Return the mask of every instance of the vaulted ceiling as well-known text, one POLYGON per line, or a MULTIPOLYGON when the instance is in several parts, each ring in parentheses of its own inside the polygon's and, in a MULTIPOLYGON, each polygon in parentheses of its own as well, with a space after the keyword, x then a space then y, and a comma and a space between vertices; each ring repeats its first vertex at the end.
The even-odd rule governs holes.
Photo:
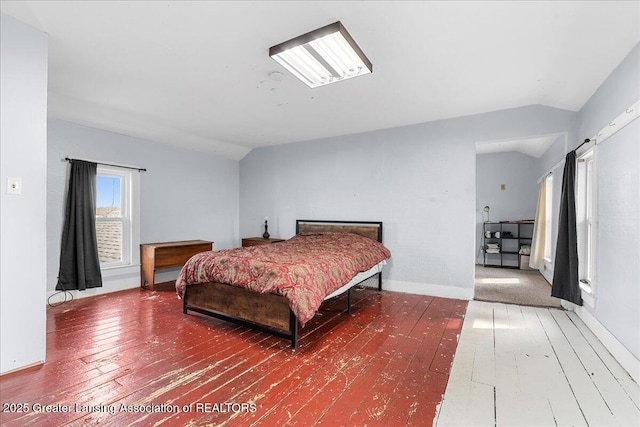
POLYGON ((223 1, 1 1, 1 11, 49 34, 49 117, 237 159, 257 147, 356 133, 534 104, 578 111, 640 39, 640 3, 623 1, 458 2, 420 1, 223 1), (373 74, 311 90, 267 56, 269 47, 340 19, 374 65, 373 74), (277 70, 286 76, 279 82, 268 75, 277 70))

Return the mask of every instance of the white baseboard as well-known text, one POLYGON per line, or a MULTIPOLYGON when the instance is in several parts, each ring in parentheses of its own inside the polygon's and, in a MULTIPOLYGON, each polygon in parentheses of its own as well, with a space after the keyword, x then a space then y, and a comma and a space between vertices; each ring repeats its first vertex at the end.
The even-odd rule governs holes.
POLYGON ((0 372, 0 378, 3 376, 18 372, 35 367, 40 366, 41 366, 46 362, 43 360, 28 364, 27 365, 5 371, 0 372))
POLYGON ((577 315, 602 343, 611 354, 633 379, 636 383, 640 383, 640 360, 636 357, 605 328, 585 307, 575 306, 574 310, 577 315))
MULTIPOLYGON (((455 299, 468 300, 473 299, 473 289, 469 289, 443 285, 435 285, 412 282, 389 280, 384 279, 383 282, 383 289, 390 291, 455 299)), ((138 274, 131 276, 120 276, 103 278, 103 287, 99 288, 93 288, 82 291, 70 291, 74 298, 81 298, 93 296, 135 288, 140 286, 140 279, 138 274)), ((156 274, 155 282, 158 283, 175 280, 177 276, 177 272, 168 272, 164 273, 156 274)), ((54 304, 64 300, 64 294, 59 294, 51 299, 50 303, 54 304)), ((59 292, 57 291, 49 291, 47 297, 49 297, 59 292)))
MULTIPOLYGON (((103 286, 96 288, 90 288, 83 291, 72 290, 67 292, 73 296, 73 299, 78 299, 105 294, 140 287, 140 277, 138 272, 137 274, 120 276, 103 277, 103 286)), ((53 305, 63 302, 65 299, 65 294, 60 291, 48 291, 47 296, 48 302, 53 305)), ((67 295, 66 299, 69 300, 69 296, 67 295)))
MULTIPOLYGON (((102 270, 103 286, 99 288, 92 288, 81 291, 74 290, 70 292, 74 299, 77 299, 94 296, 125 290, 140 287, 140 265, 138 265, 102 270)), ((155 274, 155 283, 161 283, 171 281, 175 281, 181 269, 169 269, 155 274)), ((54 305, 65 300, 65 295, 59 291, 48 291, 47 298, 50 298, 49 303, 54 305)), ((67 294, 67 300, 69 299, 67 294)))
POLYGON ((383 280, 383 289, 390 291, 399 292, 422 295, 426 295, 454 299, 469 300, 473 299, 474 292, 473 288, 462 288, 453 286, 428 284, 413 282, 409 282, 393 280, 383 280))

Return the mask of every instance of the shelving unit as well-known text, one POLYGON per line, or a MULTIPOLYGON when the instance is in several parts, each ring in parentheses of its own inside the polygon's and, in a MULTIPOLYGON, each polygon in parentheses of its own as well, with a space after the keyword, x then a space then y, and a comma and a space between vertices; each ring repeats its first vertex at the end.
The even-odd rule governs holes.
POLYGON ((520 250, 522 246, 531 246, 534 221, 530 220, 522 221, 486 222, 483 225, 483 266, 488 267, 511 268, 517 269, 521 267, 521 259, 520 250))

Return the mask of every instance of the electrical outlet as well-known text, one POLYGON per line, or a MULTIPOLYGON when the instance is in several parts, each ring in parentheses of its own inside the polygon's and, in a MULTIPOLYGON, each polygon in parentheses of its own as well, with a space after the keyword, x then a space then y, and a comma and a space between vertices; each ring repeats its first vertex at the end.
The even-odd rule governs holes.
POLYGON ((506 185, 505 184, 501 184, 501 190, 506 190, 506 185))
POLYGON ((10 177, 8 178, 7 179, 7 194, 14 195, 21 195, 22 193, 22 183, 21 178, 18 178, 10 177))

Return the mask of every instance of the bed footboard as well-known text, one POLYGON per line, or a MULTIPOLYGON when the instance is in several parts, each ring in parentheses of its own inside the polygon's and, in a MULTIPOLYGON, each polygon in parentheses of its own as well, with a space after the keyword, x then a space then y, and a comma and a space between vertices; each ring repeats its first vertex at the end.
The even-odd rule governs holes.
POLYGON ((205 283, 186 286, 183 301, 183 313, 187 314, 189 310, 257 329, 291 340, 292 348, 297 348, 298 323, 296 318, 290 309, 286 298, 276 294, 261 294, 238 287, 220 283, 205 283))

